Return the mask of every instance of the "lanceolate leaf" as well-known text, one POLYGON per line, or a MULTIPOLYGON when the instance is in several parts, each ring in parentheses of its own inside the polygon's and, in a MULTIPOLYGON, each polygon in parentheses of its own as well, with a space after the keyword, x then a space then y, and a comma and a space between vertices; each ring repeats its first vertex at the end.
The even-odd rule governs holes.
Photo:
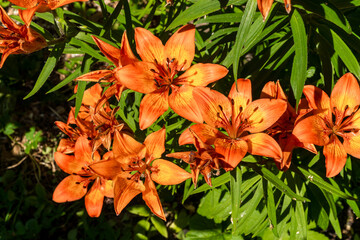
MULTIPOLYGON (((199 0, 194 4, 179 14, 179 15, 168 27, 169 30, 176 28, 178 26, 183 25, 195 19, 216 11, 220 9, 225 6, 221 6, 221 1, 207 0, 199 0)), ((239 5, 243 4, 247 1, 245 0, 228 0, 230 1, 226 1, 226 6, 233 4, 237 4, 239 5)))
POLYGON ((302 95, 302 91, 305 83, 306 77, 308 59, 307 52, 308 52, 307 47, 307 42, 306 31, 304 23, 301 16, 297 10, 295 9, 292 14, 290 22, 291 28, 293 35, 295 50, 295 54, 292 67, 291 76, 290 80, 292 89, 296 100, 296 106, 299 102, 302 95))
POLYGON ((305 177, 306 178, 310 180, 310 182, 314 184, 320 188, 330 193, 331 194, 335 194, 341 197, 346 199, 355 200, 355 198, 348 194, 342 191, 338 188, 329 183, 324 180, 318 175, 313 171, 309 169, 310 170, 305 170, 304 168, 298 167, 298 168, 305 177))
POLYGON ((255 167, 254 165, 253 169, 260 174, 266 179, 269 181, 276 187, 281 191, 292 199, 298 201, 305 201, 310 202, 310 200, 309 199, 296 194, 281 180, 274 174, 268 169, 265 167, 255 167))
POLYGON ((264 185, 267 185, 265 189, 267 190, 266 192, 264 191, 266 198, 266 203, 268 215, 272 229, 273 232, 276 237, 279 237, 277 225, 276 209, 273 190, 272 185, 269 181, 263 180, 264 181, 264 185))
POLYGON ((250 32, 249 30, 251 26, 256 10, 257 2, 254 0, 249 0, 246 5, 244 13, 240 23, 235 42, 234 47, 235 55, 234 53, 233 64, 234 80, 237 80, 237 76, 240 59, 242 49, 247 38, 250 32))
POLYGON ((64 50, 65 46, 65 43, 61 43, 59 44, 54 46, 37 80, 33 89, 32 90, 28 95, 23 98, 26 99, 32 96, 41 88, 48 78, 52 72, 64 50))
POLYGON ((293 2, 296 7, 305 9, 307 11, 313 13, 330 22, 336 25, 341 28, 345 31, 350 34, 352 30, 350 25, 348 21, 341 11, 334 5, 331 3, 334 1, 320 1, 316 2, 312 0, 300 0, 298 6, 297 1, 293 2))

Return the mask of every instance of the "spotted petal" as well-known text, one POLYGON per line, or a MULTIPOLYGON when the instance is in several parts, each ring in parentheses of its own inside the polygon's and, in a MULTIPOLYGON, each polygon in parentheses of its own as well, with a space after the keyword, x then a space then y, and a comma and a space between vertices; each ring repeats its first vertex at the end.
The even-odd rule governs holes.
POLYGON ((325 157, 326 169, 326 176, 329 177, 333 177, 340 173, 340 172, 343 168, 345 165, 347 157, 347 154, 343 146, 340 141, 336 136, 332 136, 330 139, 329 143, 324 146, 323 152, 325 157))
POLYGON ((103 204, 104 196, 102 192, 101 191, 100 179, 98 177, 94 182, 91 188, 85 197, 85 205, 87 212, 90 217, 99 217, 101 213, 103 204))
POLYGON ((87 188, 84 184, 85 179, 79 176, 75 175, 71 175, 62 180, 56 188, 53 194, 53 201, 60 203, 65 202, 75 201, 82 198, 86 193, 87 192, 87 188))
POLYGON ((190 67, 194 57, 195 51, 195 26, 191 24, 187 24, 176 31, 168 40, 165 45, 165 52, 168 59, 170 60, 174 59, 177 65, 176 68, 177 71, 184 71, 190 67))

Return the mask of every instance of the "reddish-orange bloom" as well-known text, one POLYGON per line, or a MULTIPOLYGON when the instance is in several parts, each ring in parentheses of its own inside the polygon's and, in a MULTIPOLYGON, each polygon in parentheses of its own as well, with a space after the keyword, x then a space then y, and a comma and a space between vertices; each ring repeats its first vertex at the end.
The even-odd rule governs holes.
POLYGON ((75 79, 81 81, 106 82, 114 84, 105 91, 98 105, 101 106, 112 96, 115 95, 119 99, 125 87, 116 76, 116 72, 123 67, 129 64, 133 63, 138 62, 138 60, 133 53, 130 47, 127 37, 126 32, 124 32, 122 37, 121 46, 121 50, 105 42, 94 36, 91 36, 103 54, 115 65, 115 69, 99 70, 90 72, 83 75, 75 79))
MULTIPOLYGON (((107 180, 93 172, 88 166, 92 163, 100 161, 100 156, 97 151, 92 154, 92 149, 90 145, 90 141, 86 137, 82 136, 76 141, 75 146, 74 155, 69 155, 59 152, 55 152, 54 157, 57 164, 62 170, 70 175, 61 181, 59 185, 56 188, 53 194, 53 201, 60 203, 65 202, 78 200, 85 196, 85 207, 90 217, 96 217, 100 216, 103 204, 104 196, 113 198, 113 189, 111 180, 107 180), (91 189, 88 192, 88 185, 93 182, 91 189)), ((104 161, 112 155, 112 152, 107 152, 101 161, 104 161)))
POLYGON ((164 46, 159 38, 156 37, 149 31, 140 27, 135 29, 135 40, 138 53, 143 61, 130 64, 120 69, 117 73, 118 77, 127 88, 146 94, 141 103, 140 108, 139 124, 141 129, 147 128, 170 107, 179 115, 191 121, 201 123, 202 119, 201 113, 197 104, 193 97, 193 92, 200 86, 205 86, 224 77, 228 71, 225 67, 215 64, 196 64, 191 66, 195 52, 195 26, 190 24, 182 27, 175 33, 170 38, 164 46))
POLYGON ((108 179, 114 179, 114 205, 116 213, 119 214, 134 197, 141 193, 144 200, 147 205, 155 215, 165 220, 165 216, 155 185, 153 181, 163 185, 173 185, 178 184, 191 177, 192 175, 173 163, 159 158, 165 150, 165 140, 166 130, 164 128, 147 136, 143 145, 128 135, 118 132, 115 133, 113 148, 114 157, 110 160, 98 162, 91 165, 90 168, 98 174, 108 179))
MULTIPOLYGON (((39 50, 47 46, 45 38, 40 34, 33 30, 29 26, 23 25, 17 25, 7 14, 4 9, 0 5, 0 19, 2 23, 5 27, 0 26, 0 52, 2 55, 0 63, 0 67, 1 69, 5 61, 10 54, 28 54, 39 50)), ((20 11, 20 18, 26 23, 28 22, 24 18, 20 11)))
MULTIPOLYGON (((279 159, 283 158, 281 149, 274 139, 268 135, 262 132, 270 127, 280 118, 287 108, 287 103, 279 99, 260 99, 252 102, 251 87, 251 83, 249 79, 238 79, 234 84, 229 94, 228 98, 220 93, 216 91, 205 88, 195 94, 195 98, 198 102, 203 114, 203 118, 207 124, 197 124, 190 127, 199 137, 204 143, 215 146, 215 151, 225 157, 222 167, 226 170, 230 170, 236 167, 248 151, 250 154, 259 155, 279 159), (222 128, 226 131, 228 135, 223 134, 218 128, 222 128)), ((180 144, 192 143, 192 139, 189 136, 189 131, 185 131, 179 139, 180 144)))
POLYGON ((326 176, 331 177, 336 176, 342 169, 346 163, 347 155, 348 154, 360 159, 360 113, 359 109, 360 99, 360 88, 356 79, 351 73, 347 73, 339 79, 333 89, 330 97, 323 91, 317 87, 308 85, 304 87, 303 93, 306 97, 312 111, 299 119, 293 133, 300 141, 310 143, 324 147, 323 152, 325 157, 326 169, 326 176))
POLYGON ((70 137, 67 139, 61 139, 60 143, 57 149, 57 151, 65 153, 72 153, 76 140, 81 136, 85 136, 91 140, 91 144, 94 152, 102 145, 109 150, 110 148, 112 139, 115 131, 119 131, 123 129, 124 124, 118 122, 115 116, 117 109, 118 108, 112 109, 106 104, 98 108, 96 112, 95 109, 101 99, 102 89, 100 84, 96 84, 85 91, 83 96, 82 103, 78 116, 75 119, 75 107, 70 111, 67 123, 64 123, 59 121, 55 122, 59 129, 70 137), (76 128, 71 127, 70 125, 76 125, 76 128))
POLYGON ((288 100, 278 80, 276 83, 272 82, 268 82, 264 87, 261 94, 261 98, 281 99, 287 102, 287 109, 275 124, 269 128, 266 132, 276 140, 279 144, 283 152, 283 157, 280 162, 276 161, 277 166, 281 170, 287 170, 290 166, 291 162, 292 150, 295 148, 300 147, 310 151, 316 154, 317 152, 315 147, 313 144, 305 143, 300 142, 292 133, 295 123, 295 121, 298 115, 293 107, 288 103, 288 100))
POLYGON ((82 1, 83 2, 89 0, 8 0, 12 3, 16 5, 27 9, 23 10, 19 10, 22 11, 25 19, 27 20, 28 24, 30 24, 32 18, 36 11, 37 12, 45 12, 56 9, 57 8, 70 3, 82 1))
MULTIPOLYGON (((260 11, 263 16, 264 22, 269 13, 274 0, 257 0, 258 7, 260 11)), ((290 13, 291 9, 291 0, 284 0, 285 6, 285 10, 286 8, 287 13, 290 13)))
POLYGON ((168 154, 165 156, 181 159, 190 165, 191 170, 192 174, 192 181, 196 189, 199 174, 200 172, 203 176, 208 185, 212 186, 211 181, 212 170, 219 170, 221 164, 220 162, 224 160, 223 156, 217 153, 213 147, 204 143, 190 128, 190 131, 193 137, 193 142, 197 150, 196 152, 192 151, 184 152, 179 152, 168 154))

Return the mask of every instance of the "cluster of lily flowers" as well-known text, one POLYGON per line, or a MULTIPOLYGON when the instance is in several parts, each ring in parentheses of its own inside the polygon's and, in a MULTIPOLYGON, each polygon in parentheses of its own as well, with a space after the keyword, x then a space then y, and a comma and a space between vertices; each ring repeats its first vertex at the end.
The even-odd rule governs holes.
MULTIPOLYGON (((104 197, 113 198, 115 211, 118 215, 134 197, 140 194, 151 211, 157 216, 165 220, 165 215, 154 183, 165 185, 177 185, 190 178, 196 187, 200 173, 211 187, 212 174, 222 169, 229 171, 237 167, 247 153, 274 159, 278 168, 285 171, 290 168, 292 149, 300 147, 316 154, 315 145, 322 146, 325 159, 327 177, 333 177, 340 173, 346 162, 347 154, 360 158, 360 115, 359 111, 360 97, 360 88, 358 82, 352 74, 348 73, 341 77, 335 85, 330 97, 323 90, 311 85, 306 85, 303 91, 305 98, 301 100, 296 110, 289 102, 279 82, 268 82, 263 89, 259 100, 252 100, 251 80, 247 79, 237 79, 227 96, 206 86, 228 75, 228 70, 221 65, 208 63, 199 63, 192 65, 195 53, 195 25, 187 24, 176 31, 165 44, 148 30, 141 28, 135 28, 135 42, 140 61, 132 52, 125 32, 122 37, 121 50, 93 35, 94 41, 103 54, 114 64, 115 68, 95 71, 80 76, 75 80, 95 82, 93 86, 84 92, 81 108, 76 118, 74 108, 70 111, 67 123, 59 122, 55 123, 68 137, 61 140, 54 157, 57 164, 63 171, 69 174, 56 188, 53 194, 53 201, 58 202, 75 201, 85 196, 85 207, 90 217, 97 217, 101 214, 104 197), (108 100, 114 96, 119 100, 126 88, 145 94, 141 102, 139 112, 139 128, 143 130, 152 125, 169 107, 180 116, 196 124, 183 131, 179 139, 179 145, 192 144, 196 150, 184 152, 167 153, 165 157, 179 159, 189 164, 191 173, 181 168, 173 162, 162 159, 165 149, 166 128, 161 129, 148 135, 143 143, 138 142, 125 124, 116 119, 117 108, 111 108, 108 100)), ((1 29, 1 66, 9 54, 30 52, 46 46, 46 42, 40 35, 29 28, 29 24, 34 12, 46 7, 52 9, 51 1, 39 1, 33 7, 19 12, 26 25, 20 27, 12 21, 1 7, 1 20, 6 27, 1 29)), ((64 4, 74 1, 63 1, 64 4)))

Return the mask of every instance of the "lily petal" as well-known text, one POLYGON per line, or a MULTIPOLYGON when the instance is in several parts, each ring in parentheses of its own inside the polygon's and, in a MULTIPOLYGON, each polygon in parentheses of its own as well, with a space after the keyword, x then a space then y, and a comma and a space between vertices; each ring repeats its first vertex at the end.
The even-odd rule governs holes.
POLYGON ((110 198, 114 198, 114 190, 113 183, 115 183, 111 180, 101 180, 104 182, 101 182, 101 187, 100 189, 103 195, 106 197, 110 198))
POLYGON ((125 30, 122 36, 121 46, 120 53, 119 65, 121 66, 125 66, 132 63, 137 62, 139 61, 134 54, 131 49, 127 36, 126 32, 125 30))
POLYGON ((85 2, 89 0, 61 0, 63 1, 55 0, 47 0, 49 8, 51 8, 51 10, 53 10, 59 7, 75 2, 85 2))
POLYGON ((118 216, 121 212, 132 199, 146 189, 145 188, 145 187, 141 181, 135 181, 126 179, 132 176, 131 174, 121 174, 123 175, 117 177, 114 182, 114 203, 115 211, 118 216))
POLYGON ((209 88, 198 87, 194 89, 193 94, 194 98, 198 105, 203 118, 205 122, 211 126, 216 128, 221 127, 225 128, 229 124, 226 120, 230 119, 231 113, 232 115, 231 108, 231 104, 228 98, 222 94, 216 91, 209 88))
MULTIPOLYGON (((21 26, 17 25, 7 14, 5 10, 1 7, 0 8, 0 20, 3 25, 8 29, 12 31, 14 31, 18 32, 20 30, 21 26)), ((19 3, 21 2, 20 0, 19 3)))
POLYGON ((273 0, 257 0, 257 4, 260 11, 263 17, 263 20, 264 22, 267 17, 270 11, 271 7, 273 3, 273 0))
POLYGON ((233 99, 233 111, 232 115, 237 117, 240 111, 240 108, 245 109, 252 101, 252 92, 251 83, 250 79, 245 79, 241 78, 236 81, 235 81, 231 89, 229 95, 228 94, 229 99, 233 99))
POLYGON ((322 90, 312 85, 307 85, 305 86, 304 87, 303 92, 306 98, 309 105, 312 109, 330 109, 330 99, 328 95, 322 90))
POLYGON ((77 161, 81 161, 89 164, 93 162, 92 157, 92 149, 90 143, 90 141, 84 136, 80 136, 77 140, 75 144, 75 158, 77 161))
POLYGON ((244 111, 242 118, 248 120, 249 126, 245 129, 252 133, 259 132, 263 131, 272 126, 283 114, 287 108, 287 102, 282 100, 274 99, 259 99, 254 101, 250 104, 248 106, 244 111))
MULTIPOLYGON (((194 155, 194 152, 190 151, 186 151, 188 152, 176 152, 168 154, 165 156, 168 157, 173 158, 180 159, 188 163, 189 163, 190 158, 191 160, 191 155, 194 155)), ((153 180, 158 183, 155 179, 153 180)))
POLYGON ((121 164, 123 160, 125 164, 126 164, 127 157, 136 156, 137 156, 141 159, 145 157, 145 154, 146 150, 145 145, 142 144, 138 142, 134 139, 128 135, 118 131, 115 132, 113 147, 113 152, 115 160, 119 161, 121 164))
POLYGON ((61 139, 59 144, 57 148, 57 152, 60 152, 66 154, 70 154, 74 152, 75 144, 75 142, 70 140, 71 139, 63 139, 65 138, 61 139))
POLYGON ((81 172, 83 167, 88 163, 80 158, 76 158, 72 155, 67 155, 63 153, 59 152, 55 152, 54 154, 54 158, 57 165, 65 172, 69 174, 72 174, 81 172))
POLYGON ((101 191, 100 188, 101 188, 100 184, 100 180, 98 177, 94 182, 91 188, 85 197, 85 205, 87 212, 90 217, 99 217, 101 213, 103 205, 104 196, 101 191))
POLYGON ((280 160, 283 158, 283 154, 281 149, 279 145, 273 138, 268 135, 264 133, 254 133, 256 134, 251 134, 241 138, 248 143, 248 147, 247 151, 251 154, 254 155, 258 155, 266 157, 270 157, 276 159, 276 160, 280 160))
POLYGON ((264 98, 281 99, 287 101, 287 97, 282 88, 279 81, 275 82, 270 81, 263 87, 260 98, 264 98))
POLYGON ((284 0, 285 8, 288 14, 290 13, 291 9, 291 0, 284 0))
POLYGON ((193 96, 194 87, 189 86, 187 85, 183 85, 183 86, 175 88, 173 90, 169 97, 169 104, 170 106, 174 111, 176 113, 182 117, 196 123, 202 123, 203 121, 202 115, 195 99, 193 96))
POLYGON ((165 52, 168 59, 170 60, 174 59, 177 65, 176 68, 177 71, 184 71, 190 67, 194 57, 195 53, 195 26, 191 24, 187 24, 176 31, 168 40, 165 45, 165 52))
POLYGON ((154 132, 147 136, 144 142, 147 152, 147 158, 151 156, 153 160, 154 159, 162 157, 161 156, 165 151, 165 144, 166 130, 164 126, 163 128, 155 132, 154 132))
POLYGON ((344 140, 343 145, 346 152, 351 155, 357 158, 360 158, 360 133, 355 134, 351 132, 352 133, 346 133, 343 138, 344 140))
POLYGON ((169 91, 167 88, 163 87, 158 90, 148 94, 143 98, 140 105, 139 118, 139 125, 141 130, 145 129, 152 125, 162 114, 168 110, 169 106, 169 91))
POLYGON ((345 165, 347 157, 347 154, 343 146, 340 141, 337 137, 333 135, 330 139, 329 143, 324 146, 323 152, 325 157, 326 171, 326 176, 330 178, 335 176, 340 173, 340 172, 343 168, 345 165))
POLYGON ((155 215, 166 221, 165 215, 156 189, 155 185, 151 179, 149 174, 146 174, 144 186, 145 186, 145 191, 142 192, 142 197, 146 204, 155 215))
POLYGON ((85 91, 83 95, 82 104, 89 106, 95 107, 98 101, 100 100, 102 91, 102 87, 97 83, 90 88, 85 91))
POLYGON ((76 175, 71 175, 62 180, 56 188, 53 194, 53 201, 60 203, 65 202, 75 201, 82 198, 86 193, 87 192, 87 188, 84 184, 84 178, 81 177, 76 175))
POLYGON ((311 143, 317 145, 322 146, 326 145, 329 141, 329 136, 323 131, 328 129, 321 114, 317 114, 313 115, 311 112, 301 118, 303 119, 299 121, 298 121, 295 126, 292 133, 300 142, 305 143, 311 143))
POLYGON ((152 164, 152 168, 151 179, 157 183, 163 185, 175 185, 179 184, 187 179, 191 178, 192 175, 172 162, 161 159, 156 159, 158 160, 154 160, 152 164))
POLYGON ((36 6, 38 4, 38 0, 10 0, 8 1, 12 3, 13 4, 14 4, 23 8, 30 8, 36 6))
POLYGON ((248 150, 248 146, 247 142, 241 139, 239 140, 227 139, 223 139, 217 138, 214 143, 215 147, 215 151, 225 157, 225 161, 226 165, 222 166, 226 171, 234 169, 239 163, 246 154, 248 150))
POLYGON ((143 93, 149 93, 157 90, 157 87, 154 75, 151 69, 156 69, 156 67, 153 63, 145 62, 134 62, 136 63, 129 64, 121 68, 117 68, 115 71, 115 75, 117 79, 119 79, 124 86, 135 91, 143 93))
POLYGON ((150 62, 154 63, 163 64, 165 59, 166 59, 165 54, 165 48, 160 39, 153 35, 150 31, 143 28, 136 28, 135 31, 135 35, 136 49, 142 60, 146 62, 150 62))
POLYGON ((190 67, 186 72, 181 75, 176 79, 175 80, 174 84, 188 84, 192 86, 206 86, 211 83, 216 81, 226 76, 228 72, 228 69, 223 66, 218 64, 203 63, 199 63, 190 67))
POLYGON ((331 109, 334 109, 335 116, 342 118, 350 115, 359 107, 360 99, 360 88, 357 80, 351 73, 347 73, 340 78, 335 85, 331 93, 330 102, 331 100, 331 109))
POLYGON ((115 81, 115 78, 112 71, 110 70, 96 70, 82 75, 76 78, 75 81, 83 81, 100 82, 111 82, 115 81))
POLYGON ((89 166, 90 169, 98 175, 99 175, 105 178, 106 179, 115 179, 117 175, 123 172, 121 163, 113 159, 109 159, 111 160, 105 160, 99 161, 90 165, 89 166))
POLYGON ((98 47, 105 56, 117 67, 121 66, 120 65, 119 63, 121 56, 120 51, 121 50, 100 39, 93 35, 91 36, 98 47))

